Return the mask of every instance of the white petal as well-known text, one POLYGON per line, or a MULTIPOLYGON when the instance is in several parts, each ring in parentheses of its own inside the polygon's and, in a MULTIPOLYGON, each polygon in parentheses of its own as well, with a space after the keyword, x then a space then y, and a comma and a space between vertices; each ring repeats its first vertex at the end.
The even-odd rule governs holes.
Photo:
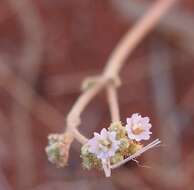
POLYGON ((149 133, 145 132, 137 136, 137 138, 139 141, 142 140, 148 140, 150 137, 149 133))
POLYGON ((101 135, 99 133, 95 132, 94 133, 94 137, 99 137, 101 135))
POLYGON ((135 139, 136 136, 132 133, 128 133, 128 138, 132 140, 135 139))
POLYGON ((149 123, 150 120, 149 117, 143 117, 142 120, 143 123, 149 123))
POLYGON ((101 159, 105 159, 109 157, 109 155, 105 152, 100 152, 97 154, 97 158, 101 159))
POLYGON ((132 115, 132 118, 133 124, 137 124, 141 118, 141 116, 137 113, 136 113, 132 115))
POLYGON ((147 128, 149 129, 153 126, 151 124, 147 124, 147 128))
POLYGON ((107 136, 107 130, 104 128, 103 128, 100 133, 100 134, 102 138, 106 138, 107 136))
POLYGON ((126 121, 127 121, 127 125, 131 125, 132 123, 132 119, 131 118, 127 118, 126 121))
POLYGON ((139 136, 135 136, 134 140, 138 141, 138 142, 142 140, 139 136))
POLYGON ((132 132, 131 127, 133 126, 127 125, 126 126, 127 132, 130 132, 128 133, 132 132))
POLYGON ((108 153, 109 157, 111 157, 115 155, 115 151, 114 150, 110 150, 108 153))
POLYGON ((116 132, 109 132, 109 136, 108 134, 110 140, 113 141, 116 139, 116 132))

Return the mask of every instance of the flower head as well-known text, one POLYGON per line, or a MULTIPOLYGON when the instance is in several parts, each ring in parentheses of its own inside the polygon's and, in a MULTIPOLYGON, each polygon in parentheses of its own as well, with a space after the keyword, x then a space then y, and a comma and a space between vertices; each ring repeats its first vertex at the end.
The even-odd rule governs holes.
POLYGON ((89 152, 95 154, 98 159, 104 160, 111 157, 115 155, 116 151, 119 149, 120 141, 116 139, 116 132, 110 132, 103 128, 100 133, 101 134, 95 133, 94 132, 94 137, 87 142, 89 143, 87 143, 89 147, 88 150, 89 152))
POLYGON ((131 118, 127 118, 127 122, 126 126, 128 137, 129 139, 139 141, 144 140, 148 140, 150 138, 150 134, 152 134, 152 132, 150 132, 150 128, 153 126, 149 123, 149 117, 143 117, 137 113, 133 114, 132 114, 131 118))
POLYGON ((64 167, 67 163, 68 158, 69 154, 68 152, 69 150, 70 144, 72 141, 72 136, 70 134, 66 133, 62 134, 52 134, 48 136, 48 145, 45 149, 46 152, 48 156, 48 160, 52 163, 56 164, 58 168, 59 167, 64 167))

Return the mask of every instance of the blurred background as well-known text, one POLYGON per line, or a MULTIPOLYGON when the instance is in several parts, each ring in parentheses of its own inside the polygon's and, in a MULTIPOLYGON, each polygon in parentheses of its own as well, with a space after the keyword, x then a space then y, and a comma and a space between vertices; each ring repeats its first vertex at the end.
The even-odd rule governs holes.
MULTIPOLYGON (((81 190, 98 189, 117 190, 180 190, 185 189, 194 190, 194 130, 193 126, 194 122, 194 63, 194 2, 190 0, 182 0, 177 3, 138 47, 127 61, 121 73, 122 85, 119 90, 119 99, 122 121, 136 111, 144 116, 149 116, 153 125, 153 130, 152 140, 159 137, 164 142, 162 146, 147 152, 138 159, 141 165, 131 162, 114 171, 111 178, 106 179, 103 173, 98 171, 86 171, 81 168, 80 149, 80 144, 74 141, 70 154, 69 164, 66 168, 58 169, 48 162, 44 149, 47 144, 47 134, 55 132, 62 132, 64 128, 64 118, 80 93, 80 84, 85 77, 97 74, 101 72, 111 52, 122 36, 143 14, 155 0, 46 0, 0 0, 0 190, 72 190, 77 189, 81 190)), ((110 121, 109 112, 105 94, 101 93, 87 108, 83 115, 83 122, 79 129, 90 138, 93 132, 109 125, 110 121)))

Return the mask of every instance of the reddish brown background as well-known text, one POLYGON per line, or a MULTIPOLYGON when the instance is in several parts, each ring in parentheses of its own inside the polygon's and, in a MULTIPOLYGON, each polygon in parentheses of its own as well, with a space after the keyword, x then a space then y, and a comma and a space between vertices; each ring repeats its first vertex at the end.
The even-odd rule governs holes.
MULTIPOLYGON (((153 139, 159 137, 163 143, 161 147, 145 153, 139 160, 141 165, 150 167, 142 167, 132 162, 115 171, 110 179, 105 179, 103 173, 95 171, 85 171, 81 169, 80 146, 76 141, 71 148, 69 165, 63 169, 58 169, 48 162, 44 150, 47 143, 47 135, 52 132, 61 132, 64 127, 64 118, 80 93, 80 84, 84 78, 101 72, 111 52, 121 37, 149 7, 153 1, 139 0, 47 0, 1 0, 0 5, 0 190, 33 190, 106 189, 110 190, 119 189, 123 190, 136 189, 147 190, 151 189, 164 190, 171 190, 194 189, 194 168, 193 164, 194 158, 193 146, 194 142, 193 118, 194 108, 193 98, 194 94, 194 21, 194 4, 192 0, 184 0, 180 1, 138 47, 127 61, 121 73, 122 85, 119 91, 119 99, 122 121, 136 111, 150 117, 153 124, 153 139)), ((89 105, 83 115, 83 122, 79 129, 90 138, 93 132, 109 125, 110 120, 108 107, 104 92, 89 105)))

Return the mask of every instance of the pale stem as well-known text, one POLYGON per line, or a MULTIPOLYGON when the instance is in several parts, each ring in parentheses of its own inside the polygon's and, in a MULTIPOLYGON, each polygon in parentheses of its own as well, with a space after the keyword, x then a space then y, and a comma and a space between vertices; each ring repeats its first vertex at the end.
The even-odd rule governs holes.
POLYGON ((126 33, 126 34, 120 41, 112 53, 105 67, 104 71, 104 75, 108 77, 110 77, 117 76, 123 65, 126 59, 132 52, 146 35, 151 31, 158 22, 160 19, 168 10, 174 3, 177 0, 159 0, 151 6, 151 7, 147 12, 147 13, 143 15, 141 19, 137 22, 133 28, 126 33))
POLYGON ((74 136, 77 141, 81 144, 86 144, 88 140, 85 136, 80 133, 77 129, 73 129, 75 130, 72 130, 74 136))
POLYGON ((100 80, 94 85, 96 86, 87 90, 81 95, 79 97, 72 108, 67 117, 67 123, 66 132, 71 132, 76 140, 82 144, 84 144, 86 143, 88 139, 78 131, 77 127, 80 125, 81 121, 80 116, 84 109, 92 99, 93 98, 97 95, 104 86, 106 83, 106 81, 100 80))
POLYGON ((112 122, 115 122, 120 121, 119 105, 118 100, 117 89, 114 84, 109 84, 107 87, 107 97, 109 105, 110 112, 111 114, 111 118, 112 122))

